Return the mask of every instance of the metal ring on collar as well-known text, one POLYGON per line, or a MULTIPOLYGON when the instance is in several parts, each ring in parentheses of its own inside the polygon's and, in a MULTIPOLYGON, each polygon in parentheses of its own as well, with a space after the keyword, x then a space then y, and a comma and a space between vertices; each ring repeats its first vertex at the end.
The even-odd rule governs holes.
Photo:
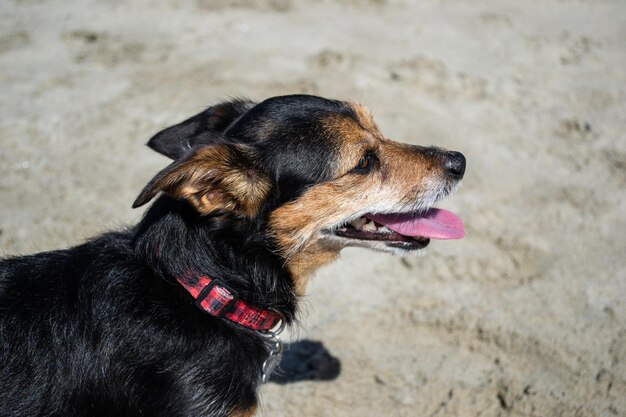
POLYGON ((277 324, 273 328, 266 330, 262 330, 258 332, 265 336, 274 337, 280 334, 285 329, 286 325, 286 320, 283 314, 273 308, 269 308, 269 310, 277 314, 280 318, 277 324))

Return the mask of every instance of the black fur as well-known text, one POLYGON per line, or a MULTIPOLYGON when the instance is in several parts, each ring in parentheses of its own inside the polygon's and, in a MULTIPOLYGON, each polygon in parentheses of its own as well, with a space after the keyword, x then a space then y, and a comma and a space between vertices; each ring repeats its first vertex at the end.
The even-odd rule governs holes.
POLYGON ((311 185, 326 179, 337 156, 333 154, 332 138, 325 137, 316 124, 320 114, 339 113, 350 117, 350 109, 344 103, 308 96, 289 96, 268 100, 256 106, 246 100, 220 104, 154 136, 148 146, 173 158, 180 158, 195 147, 229 142, 249 145, 273 183, 268 197, 256 218, 248 219, 226 212, 201 217, 189 204, 164 195, 159 197, 136 227, 120 232, 108 233, 73 248, 2 260, 0 264, 0 417, 77 416, 224 416, 236 410, 246 410, 255 404, 262 364, 267 356, 267 345, 257 334, 225 320, 208 316, 195 307, 190 296, 174 279, 191 271, 220 278, 244 299, 261 307, 277 309, 291 323, 296 315, 296 300, 292 280, 266 228, 269 211, 294 198, 311 185))
POLYGON ((224 138, 221 134, 235 120, 255 104, 248 100, 234 100, 229 102, 225 102, 212 106, 200 113, 178 124, 168 128, 154 135, 148 142, 148 146, 160 153, 173 159, 177 159, 195 146, 208 145, 222 142, 224 138))

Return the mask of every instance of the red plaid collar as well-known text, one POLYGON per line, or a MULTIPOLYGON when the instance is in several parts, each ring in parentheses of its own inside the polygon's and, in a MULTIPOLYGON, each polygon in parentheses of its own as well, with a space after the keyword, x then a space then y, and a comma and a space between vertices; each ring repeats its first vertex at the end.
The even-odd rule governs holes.
POLYGON ((242 326, 255 330, 268 331, 278 325, 282 318, 276 311, 265 310, 252 305, 243 300, 239 299, 236 292, 217 279, 212 279, 207 276, 187 276, 177 278, 178 282, 190 293, 195 300, 196 306, 210 315, 217 317, 223 317, 242 326))

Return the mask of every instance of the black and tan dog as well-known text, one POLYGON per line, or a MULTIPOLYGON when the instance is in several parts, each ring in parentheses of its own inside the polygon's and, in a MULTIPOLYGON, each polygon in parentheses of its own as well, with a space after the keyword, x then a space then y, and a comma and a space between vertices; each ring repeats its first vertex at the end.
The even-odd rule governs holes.
POLYGON ((243 100, 219 104, 154 136, 148 146, 174 159, 173 163, 155 176, 139 195, 133 207, 141 206, 158 196, 140 223, 130 230, 105 234, 74 248, 3 260, 0 264, 0 416, 251 416, 256 408, 256 393, 273 347, 272 328, 294 322, 299 296, 303 294, 309 278, 319 266, 332 261, 345 246, 359 246, 396 254, 409 254, 424 248, 431 239, 461 238, 464 230, 457 216, 431 207, 455 187, 465 172, 465 159, 460 153, 397 143, 383 137, 363 106, 311 96, 297 95, 271 98, 259 104, 243 100))

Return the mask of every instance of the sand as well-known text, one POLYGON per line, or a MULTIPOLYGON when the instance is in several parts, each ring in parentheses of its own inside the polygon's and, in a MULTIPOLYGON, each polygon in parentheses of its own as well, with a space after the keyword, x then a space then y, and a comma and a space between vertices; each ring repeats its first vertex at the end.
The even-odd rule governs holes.
POLYGON ((433 242, 424 257, 401 258, 354 249, 345 251, 340 261, 316 274, 302 305, 302 325, 290 336, 320 340, 342 361, 342 373, 336 381, 264 386, 258 416, 626 416, 626 4, 622 1, 547 0, 543 1, 405 1, 185 0, 155 1, 4 0, 0 10, 0 255, 13 255, 73 245, 102 231, 134 223, 142 213, 129 207, 141 188, 168 161, 143 145, 152 134, 224 98, 244 96, 259 100, 272 95, 305 92, 367 103, 385 135, 409 143, 441 146, 464 152, 469 162, 462 188, 441 206, 457 212, 466 222, 467 236, 461 241, 433 242))

